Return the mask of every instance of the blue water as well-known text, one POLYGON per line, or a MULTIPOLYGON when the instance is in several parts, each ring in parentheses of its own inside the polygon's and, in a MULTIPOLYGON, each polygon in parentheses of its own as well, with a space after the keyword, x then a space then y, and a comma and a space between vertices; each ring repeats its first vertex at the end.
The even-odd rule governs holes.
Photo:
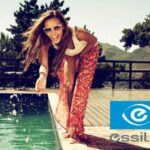
MULTIPOLYGON (((60 146, 54 123, 52 116, 47 110, 48 106, 42 105, 44 100, 42 99, 47 99, 47 96, 43 97, 39 97, 28 94, 24 95, 21 94, 21 98, 17 95, 14 96, 19 99, 19 104, 16 108, 16 104, 11 102, 13 96, 12 94, 6 95, 8 94, 0 94, 0 150, 59 150, 60 146), (32 107, 30 107, 29 102, 27 108, 25 106, 24 99, 30 99, 30 103, 32 107), (37 103, 41 103, 41 109, 39 106, 35 107, 36 109, 32 106, 37 104, 37 103), (45 106, 43 110, 42 106, 45 106), (34 99, 33 102, 31 99, 34 99), (6 105, 8 102, 8 106, 6 105), (34 102, 35 99, 36 103, 34 102)), ((44 103, 46 104, 46 100, 45 101, 44 103)))

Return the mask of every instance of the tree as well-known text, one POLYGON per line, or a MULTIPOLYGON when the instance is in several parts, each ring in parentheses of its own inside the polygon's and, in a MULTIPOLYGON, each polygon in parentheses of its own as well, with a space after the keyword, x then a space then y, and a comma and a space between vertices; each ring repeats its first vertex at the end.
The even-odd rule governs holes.
POLYGON ((146 89, 150 89, 150 81, 149 83, 150 77, 150 72, 144 72, 142 78, 143 79, 148 80, 144 82, 141 82, 142 87, 146 89))
POLYGON ((12 38, 11 38, 7 35, 5 35, 2 31, 0 34, 0 58, 15 58, 16 54, 17 53, 12 53, 11 51, 14 47, 12 40, 12 38))
POLYGON ((112 67, 108 64, 98 63, 97 68, 95 72, 92 84, 92 88, 100 88, 104 87, 105 83, 106 85, 105 81, 110 80, 108 79, 112 78, 112 71, 111 73, 112 67))
MULTIPOLYGON (((20 57, 19 54, 22 48, 22 44, 21 43, 25 40, 23 36, 22 37, 22 33, 28 29, 34 22, 35 19, 39 17, 40 14, 50 9, 58 10, 62 12, 65 16, 69 10, 69 8, 62 9, 63 4, 64 6, 64 1, 55 0, 51 0, 50 4, 44 4, 40 6, 37 5, 37 0, 24 0, 24 3, 20 3, 20 6, 18 11, 14 12, 15 19, 16 23, 16 25, 10 25, 10 28, 6 29, 13 35, 12 41, 14 45, 14 48, 11 50, 17 52, 19 57, 20 57)), ((18 79, 19 77, 17 84, 19 84, 19 86, 33 87, 38 76, 39 63, 37 60, 34 64, 30 65, 30 66, 27 72, 20 76, 23 77, 28 77, 27 81, 25 78, 20 78, 18 74, 18 79)), ((16 70, 22 70, 24 66, 20 63, 21 64, 17 66, 16 70)), ((67 21, 71 18, 67 17, 66 19, 67 21)), ((51 86, 50 84, 49 86, 51 86)))
POLYGON ((130 49, 129 48, 133 46, 131 45, 138 45, 140 47, 150 46, 150 14, 149 14, 142 23, 138 23, 132 28, 134 29, 125 29, 122 31, 124 35, 122 37, 120 40, 122 42, 124 42, 124 46, 126 49, 130 49))
MULTIPOLYGON (((22 48, 22 44, 21 44, 24 40, 22 33, 28 29, 33 23, 36 18, 40 16, 39 15, 47 10, 52 9, 59 10, 65 15, 69 10, 69 8, 68 8, 61 10, 62 5, 63 7, 64 1, 59 2, 59 0, 53 0, 49 5, 45 4, 40 6, 37 5, 37 0, 31 0, 29 1, 25 0, 24 3, 25 4, 20 3, 20 7, 18 11, 14 12, 15 19, 16 23, 16 25, 10 25, 10 28, 6 29, 13 35, 12 41, 13 40, 14 45, 14 49, 12 50, 19 52, 22 48)), ((71 18, 66 18, 66 20, 69 20, 71 18)))
POLYGON ((84 29, 88 32, 94 35, 94 32, 92 32, 88 29, 86 25, 84 25, 84 29))

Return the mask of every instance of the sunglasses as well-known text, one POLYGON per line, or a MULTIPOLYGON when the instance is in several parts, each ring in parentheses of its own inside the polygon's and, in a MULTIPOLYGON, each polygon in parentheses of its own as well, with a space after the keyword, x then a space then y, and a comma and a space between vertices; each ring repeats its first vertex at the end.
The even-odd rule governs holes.
POLYGON ((53 31, 60 31, 61 27, 62 29, 62 24, 59 24, 53 27, 47 28, 43 28, 44 31, 47 35, 47 33, 51 33, 53 31))

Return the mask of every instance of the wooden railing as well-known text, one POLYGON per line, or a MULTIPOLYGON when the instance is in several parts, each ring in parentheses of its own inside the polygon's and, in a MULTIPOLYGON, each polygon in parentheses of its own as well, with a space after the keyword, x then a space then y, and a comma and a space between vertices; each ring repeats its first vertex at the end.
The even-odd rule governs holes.
POLYGON ((99 63, 106 63, 111 64, 112 68, 113 69, 108 71, 112 72, 112 78, 106 80, 109 81, 112 83, 112 87, 114 90, 116 82, 120 82, 124 81, 129 83, 129 84, 128 88, 131 89, 132 87, 132 83, 135 81, 142 81, 140 82, 145 81, 150 82, 150 78, 148 79, 140 79, 142 78, 138 79, 132 78, 133 73, 143 73, 147 72, 150 73, 150 70, 148 69, 143 69, 145 68, 139 69, 134 69, 133 66, 135 64, 149 64, 149 69, 150 67, 150 61, 131 61, 115 60, 102 60, 104 61, 99 61, 99 63), (128 79, 121 79, 116 78, 117 73, 121 73, 122 72, 130 74, 128 75, 128 79), (124 64, 128 65, 128 69, 129 68, 127 71, 126 69, 122 70, 116 69, 116 66, 119 64, 124 64))
MULTIPOLYGON (((131 61, 113 60, 105 60, 101 61, 98 61, 98 63, 103 64, 111 64, 111 70, 108 71, 110 71, 112 75, 111 78, 108 78, 105 80, 111 82, 112 86, 113 90, 114 89, 117 82, 122 82, 120 81, 128 82, 129 84, 128 88, 131 89, 132 87, 132 83, 135 81, 145 81, 150 82, 150 79, 138 79, 132 78, 134 72, 135 73, 142 73, 149 72, 150 74, 150 70, 148 69, 143 69, 145 68, 139 69, 134 69, 133 66, 135 64, 148 64, 150 67, 150 61, 131 61), (115 67, 119 64, 124 64, 128 65, 128 69, 126 70, 127 69, 120 70, 115 67), (127 73, 128 73, 128 78, 117 78, 117 74, 122 72, 127 73)), ((20 65, 20 60, 18 59, 0 59, 0 82, 1 84, 0 87, 4 87, 5 89, 5 83, 8 80, 12 80, 14 83, 13 87, 16 88, 18 83, 18 79, 31 80, 33 79, 35 80, 35 78, 33 75, 32 79, 31 78, 29 79, 28 76, 24 76, 23 74, 25 73, 21 70, 23 69, 18 69, 20 65), (12 65, 7 65, 10 64, 12 65), (3 83, 4 81, 4 84, 1 83, 3 83)))
POLYGON ((7 59, 1 58, 0 61, 0 87, 4 89, 7 87, 14 87, 14 89, 17 81, 17 77, 20 73, 20 75, 24 72, 17 70, 17 69, 20 64, 20 60, 18 59, 19 60, 13 59, 7 59))

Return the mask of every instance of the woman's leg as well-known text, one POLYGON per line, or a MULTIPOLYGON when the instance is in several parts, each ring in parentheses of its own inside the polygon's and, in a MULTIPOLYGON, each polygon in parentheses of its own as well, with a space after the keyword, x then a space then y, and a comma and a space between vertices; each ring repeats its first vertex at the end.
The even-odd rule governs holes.
POLYGON ((70 111, 72 101, 72 97, 74 88, 75 75, 76 63, 76 58, 74 57, 66 57, 66 61, 64 63, 64 78, 66 85, 67 91, 67 95, 69 110, 70 111))
POLYGON ((70 133, 71 137, 75 137, 75 138, 80 136, 83 135, 84 131, 83 119, 84 119, 88 96, 90 91, 90 89, 95 71, 97 63, 97 60, 99 52, 98 47, 93 47, 93 49, 89 52, 83 55, 80 62, 79 71, 75 84, 75 87, 73 93, 72 103, 71 108, 69 122, 69 128, 68 132, 70 133))
POLYGON ((54 114, 55 119, 59 124, 61 126, 65 129, 67 130, 67 122, 69 114, 69 111, 67 97, 67 90, 64 77, 64 64, 65 60, 64 59, 58 71, 57 76, 58 74, 59 84, 59 90, 58 94, 59 98, 59 101, 56 108, 55 115, 54 114))
POLYGON ((71 105, 72 99, 73 88, 74 84, 75 72, 75 57, 65 57, 62 63, 58 72, 58 76, 60 84, 59 85, 59 102, 58 102, 55 114, 55 118, 58 123, 64 128, 67 130, 68 130, 69 122, 69 113, 71 105))
MULTIPOLYGON (((64 73, 65 71, 64 72, 65 66, 64 68, 65 60, 66 59, 64 59, 58 72, 58 77, 60 81, 59 96, 59 102, 56 109, 55 118, 60 125, 68 131, 71 137, 79 138, 76 136, 78 135, 82 135, 84 132, 83 121, 85 113, 85 111, 87 103, 88 96, 93 78, 94 73, 96 68, 97 60, 99 52, 98 47, 94 47, 89 53, 84 54, 84 55, 81 60, 79 66, 79 72, 75 82, 75 85, 73 90, 71 110, 69 112, 67 91, 66 81, 64 73)), ((71 76, 74 77, 71 79, 75 78, 75 76, 71 76)), ((73 68, 75 67, 70 67, 73 68)), ((72 75, 74 74, 73 72, 72 75)))

